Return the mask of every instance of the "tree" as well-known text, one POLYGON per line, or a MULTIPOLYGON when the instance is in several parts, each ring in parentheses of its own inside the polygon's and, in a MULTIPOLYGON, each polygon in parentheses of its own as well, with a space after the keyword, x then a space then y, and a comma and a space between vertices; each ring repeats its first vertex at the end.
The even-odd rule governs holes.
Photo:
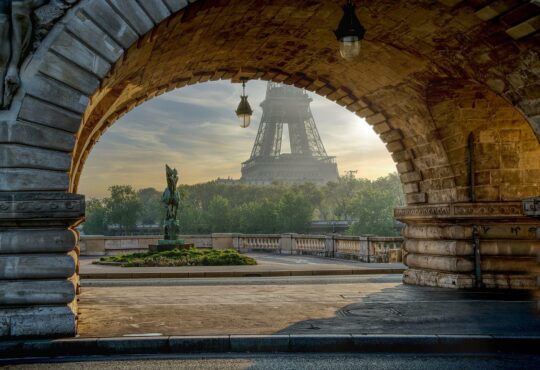
POLYGON ((107 221, 109 225, 114 224, 118 225, 122 233, 124 234, 135 228, 142 208, 142 205, 134 189, 128 185, 117 185, 109 187, 110 197, 105 199, 104 202, 106 207, 107 221))
POLYGON ((304 195, 288 191, 282 197, 279 202, 277 209, 277 226, 279 232, 289 232, 302 233, 306 232, 312 219, 314 208, 304 196, 304 195))
POLYGON ((85 234, 90 235, 107 235, 106 210, 102 200, 94 198, 86 201, 86 216, 85 221, 82 227, 85 234))
POLYGON ((266 198, 261 201, 257 201, 246 203, 234 209, 234 214, 233 219, 238 219, 238 226, 237 231, 239 232, 251 234, 262 233, 275 233, 277 229, 277 220, 276 207, 275 203, 270 201, 266 198))
POLYGON ((205 214, 206 224, 208 225, 211 232, 230 232, 231 219, 231 215, 229 201, 225 198, 219 195, 215 195, 208 206, 208 209, 205 214))
POLYGON ((348 233, 354 235, 366 234, 387 235, 395 235, 396 231, 394 227, 393 209, 396 204, 396 197, 390 190, 377 188, 376 187, 357 193, 349 205, 348 211, 356 220, 349 229, 348 233))
POLYGON ((165 207, 161 200, 161 193, 154 188, 145 188, 137 191, 137 195, 140 201, 142 206, 140 216, 140 222, 147 225, 152 224, 157 224, 162 225, 165 213, 165 207))
MULTIPOLYGON (((198 234, 216 232, 267 233, 286 232, 304 233, 313 219, 327 220, 340 219, 357 220, 347 232, 354 234, 365 234, 394 235, 393 208, 405 203, 399 176, 395 173, 373 180, 356 178, 350 173, 333 182, 321 187, 309 183, 298 185, 289 185, 277 182, 267 186, 258 186, 242 184, 226 185, 215 181, 196 185, 181 185, 178 189, 181 195, 179 214, 181 232, 185 234, 198 234)), ((147 224, 161 223, 164 213, 160 192, 152 188, 142 189, 136 193, 130 186, 114 186, 110 188, 111 196, 101 201, 90 200, 87 215, 87 225, 82 229, 87 233, 106 233, 106 224, 116 224, 120 226, 123 233, 134 227, 137 221, 147 224)))

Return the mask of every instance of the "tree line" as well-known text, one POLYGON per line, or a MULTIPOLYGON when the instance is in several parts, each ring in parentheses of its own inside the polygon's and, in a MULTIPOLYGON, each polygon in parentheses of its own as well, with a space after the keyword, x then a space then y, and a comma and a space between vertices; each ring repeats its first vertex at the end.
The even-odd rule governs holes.
MULTIPOLYGON (((393 215, 393 208, 403 204, 403 195, 398 175, 394 173, 375 180, 356 178, 351 174, 339 178, 337 182, 331 182, 324 186, 319 186, 309 183, 294 185, 276 183, 266 186, 260 186, 241 184, 226 184, 216 181, 193 185, 182 185, 178 187, 181 197, 179 218, 182 234, 204 234, 218 232, 261 233, 306 233, 311 222, 317 220, 355 220, 346 233, 352 235, 368 234, 385 235, 397 235, 393 215)), ((129 234, 141 224, 162 224, 165 213, 165 207, 161 201, 161 191, 151 188, 136 190, 130 185, 116 185, 109 188, 109 196, 102 199, 94 198, 87 201, 86 221, 83 225, 83 232, 87 234, 111 234, 111 225, 116 225, 116 233, 129 234)))

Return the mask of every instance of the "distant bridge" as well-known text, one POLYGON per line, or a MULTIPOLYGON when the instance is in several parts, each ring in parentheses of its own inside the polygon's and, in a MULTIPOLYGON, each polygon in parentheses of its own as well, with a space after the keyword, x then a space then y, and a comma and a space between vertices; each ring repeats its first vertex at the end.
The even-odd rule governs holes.
POLYGON ((315 232, 331 233, 342 232, 348 229, 356 220, 320 220, 318 221, 312 221, 309 228, 310 231, 315 232))

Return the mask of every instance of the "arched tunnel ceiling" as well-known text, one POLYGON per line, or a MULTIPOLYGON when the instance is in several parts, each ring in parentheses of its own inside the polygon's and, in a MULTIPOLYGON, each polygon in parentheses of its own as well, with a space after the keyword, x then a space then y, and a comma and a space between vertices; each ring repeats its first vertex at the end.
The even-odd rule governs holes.
MULTIPOLYGON (((498 21, 484 21, 476 14, 488 5, 467 2, 399 1, 364 1, 359 8, 358 15, 367 30, 360 57, 353 61, 345 61, 339 57, 337 43, 332 32, 341 17, 341 11, 336 1, 306 0, 292 3, 279 0, 268 1, 210 0, 196 2, 149 32, 126 52, 92 99, 75 153, 74 172, 80 174, 79 162, 83 163, 93 143, 116 118, 147 99, 176 87, 219 78, 238 80, 241 76, 281 81, 311 90, 336 101, 362 116, 381 112, 388 119, 393 128, 405 133, 405 146, 416 146, 428 141, 434 126, 427 116, 424 102, 427 86, 434 80, 450 78, 475 80, 487 85, 519 108, 526 101, 513 82, 520 78, 529 78, 538 60, 538 35, 533 35, 516 42, 505 32, 507 26, 498 21)), ((431 143, 430 155, 444 164, 444 150, 431 143)), ((432 157, 426 165, 433 165, 432 157)))

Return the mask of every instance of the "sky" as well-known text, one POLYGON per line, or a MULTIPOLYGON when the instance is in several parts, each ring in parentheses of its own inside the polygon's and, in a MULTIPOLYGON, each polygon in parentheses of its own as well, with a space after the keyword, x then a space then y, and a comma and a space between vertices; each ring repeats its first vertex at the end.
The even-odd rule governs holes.
MULTIPOLYGON (((242 88, 240 84, 233 84, 229 81, 218 81, 194 85, 175 90, 144 103, 124 116, 105 132, 93 149, 83 169, 78 191, 90 198, 108 196, 107 188, 112 185, 131 185, 136 189, 151 187, 161 189, 166 187, 164 164, 178 168, 180 175, 179 183, 192 184, 209 181, 219 178, 240 178, 240 164, 249 158, 254 143, 262 113, 260 104, 264 99, 267 83, 263 81, 249 81, 245 89, 254 112, 251 125, 247 128, 241 128, 234 112, 239 102, 242 88)), ((312 99, 311 109, 327 154, 336 157, 340 176, 349 171, 358 171, 355 176, 374 179, 395 171, 395 167, 388 152, 380 139, 365 121, 337 104, 313 93, 308 93, 312 99)), ((286 151, 290 146, 284 144, 281 151, 286 151)))

